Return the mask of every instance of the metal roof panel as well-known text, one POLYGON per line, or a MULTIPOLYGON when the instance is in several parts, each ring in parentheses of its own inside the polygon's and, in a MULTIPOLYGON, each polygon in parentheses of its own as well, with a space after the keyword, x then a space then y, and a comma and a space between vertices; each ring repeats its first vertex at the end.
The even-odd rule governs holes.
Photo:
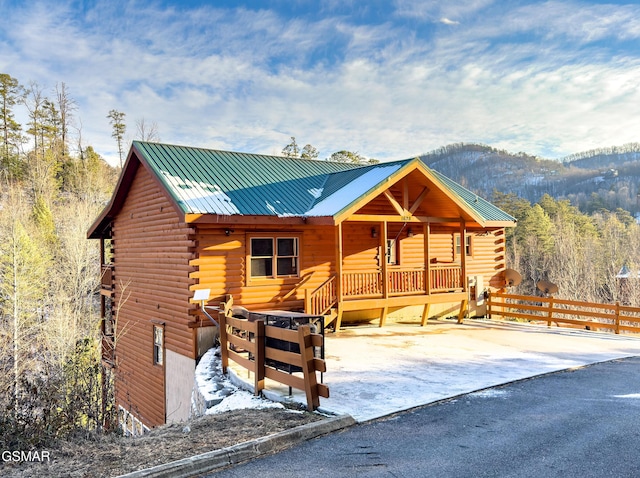
MULTIPOLYGON (((182 211, 186 214, 293 216, 334 216, 414 159, 365 166, 361 165, 214 150, 146 142, 134 141, 133 146, 153 171, 182 211)), ((445 190, 459 198, 486 221, 502 221, 515 222, 514 218, 440 173, 429 168, 422 163, 438 180, 445 190)))

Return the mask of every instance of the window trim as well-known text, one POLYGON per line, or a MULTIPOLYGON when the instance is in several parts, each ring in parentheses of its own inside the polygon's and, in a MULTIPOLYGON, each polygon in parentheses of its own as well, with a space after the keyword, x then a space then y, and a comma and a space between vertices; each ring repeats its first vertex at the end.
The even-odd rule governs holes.
MULTIPOLYGON (((465 236, 465 249, 466 257, 474 257, 474 246, 473 242, 472 235, 467 233, 465 236)), ((454 240, 453 245, 454 259, 460 258, 461 254, 461 244, 460 237, 461 237, 460 233, 454 233, 454 240)))
POLYGON ((152 320, 152 364, 155 366, 163 367, 165 363, 166 359, 165 346, 165 324, 162 322, 152 320), (156 343, 156 330, 161 330, 161 343, 156 343), (161 353, 160 360, 158 360, 159 352, 161 353))
MULTIPOLYGON (((301 274, 302 254, 301 250, 302 234, 298 232, 281 231, 277 232, 252 232, 246 234, 246 285, 266 283, 273 284, 295 283, 299 281, 301 274), (272 264, 272 276, 252 276, 252 261, 255 257, 252 254, 252 239, 271 239, 273 244, 273 255, 271 256, 272 264), (288 258, 293 257, 297 258, 297 271, 295 275, 287 275, 277 276, 277 262, 279 257, 288 258), (297 255, 289 256, 279 256, 277 251, 278 239, 294 239, 297 255)), ((267 257, 265 256, 256 256, 259 257, 267 257)))
POLYGON ((388 238, 387 243, 385 250, 385 256, 386 264, 390 266, 395 266, 400 265, 400 261, 399 246, 400 242, 398 239, 394 239, 388 238))

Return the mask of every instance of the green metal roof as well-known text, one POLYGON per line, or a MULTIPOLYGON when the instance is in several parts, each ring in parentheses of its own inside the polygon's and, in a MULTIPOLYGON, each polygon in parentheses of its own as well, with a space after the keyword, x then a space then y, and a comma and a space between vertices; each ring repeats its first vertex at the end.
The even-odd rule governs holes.
POLYGON ((486 221, 497 221, 516 222, 515 218, 481 197, 465 188, 451 179, 432 169, 429 169, 445 187, 450 191, 454 193, 466 203, 471 208, 475 211, 486 221))
POLYGON ((328 176, 333 173, 354 169, 354 165, 340 163, 221 151, 179 146, 134 141, 133 146, 141 155, 163 183, 171 196, 185 213, 231 215, 235 214, 256 215, 300 216, 304 214, 320 196, 328 176))
MULTIPOLYGON (((185 214, 293 216, 334 216, 381 183, 417 159, 410 159, 365 166, 341 163, 222 151, 154 143, 134 141, 133 148, 163 184, 176 203, 185 214)), ((483 221, 500 221, 515 222, 514 218, 493 205, 422 163, 425 168, 430 171, 448 193, 456 196, 464 203, 483 221)))

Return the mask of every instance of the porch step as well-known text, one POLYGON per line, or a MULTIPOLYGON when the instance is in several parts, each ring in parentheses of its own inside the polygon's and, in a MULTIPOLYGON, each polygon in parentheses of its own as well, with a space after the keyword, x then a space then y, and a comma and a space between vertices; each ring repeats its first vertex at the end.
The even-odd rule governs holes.
POLYGON ((324 315, 324 325, 325 329, 335 321, 338 315, 337 310, 336 308, 330 308, 329 313, 324 315))

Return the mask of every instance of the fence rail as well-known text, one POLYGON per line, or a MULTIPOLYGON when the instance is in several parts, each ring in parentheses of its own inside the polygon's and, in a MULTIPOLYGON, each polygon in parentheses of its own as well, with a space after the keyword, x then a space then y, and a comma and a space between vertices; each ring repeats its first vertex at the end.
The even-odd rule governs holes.
POLYGON ((558 326, 561 324, 593 330, 601 330, 612 331, 617 334, 623 332, 640 333, 640 307, 622 305, 618 302, 614 304, 607 304, 559 299, 551 297, 539 297, 499 293, 491 293, 488 300, 488 314, 491 318, 497 316, 510 319, 521 319, 538 322, 546 322, 549 327, 555 322, 558 326))
POLYGON ((291 330, 265 324, 263 320, 252 321, 232 316, 232 307, 227 303, 223 303, 219 314, 220 336, 223 374, 227 371, 230 359, 253 374, 254 378, 254 394, 258 396, 265 387, 265 377, 288 386, 305 391, 308 409, 312 411, 319 407, 319 397, 329 398, 329 387, 318 382, 316 372, 326 372, 326 365, 323 359, 315 357, 314 348, 323 346, 323 335, 312 333, 310 325, 300 325, 297 330, 291 330), (302 376, 284 372, 271 365, 273 361, 293 367, 302 371, 302 376), (269 346, 270 344, 283 341, 298 345, 285 350, 269 346))

